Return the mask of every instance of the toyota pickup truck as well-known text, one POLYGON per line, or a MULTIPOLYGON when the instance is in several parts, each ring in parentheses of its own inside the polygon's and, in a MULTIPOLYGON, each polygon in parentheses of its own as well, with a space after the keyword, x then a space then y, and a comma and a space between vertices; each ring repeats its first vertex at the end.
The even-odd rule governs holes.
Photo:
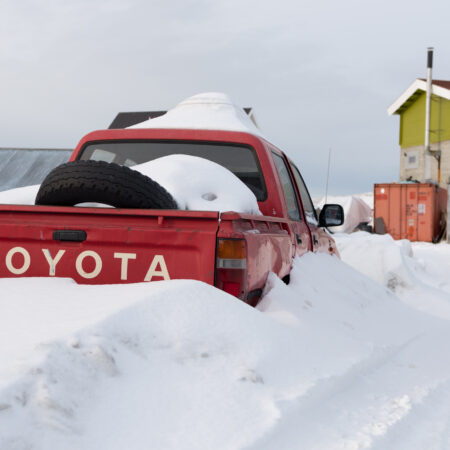
POLYGON ((337 254, 335 241, 325 228, 343 223, 343 211, 339 205, 325 205, 318 218, 299 169, 280 149, 263 138, 247 132, 176 129, 112 129, 93 132, 83 137, 71 156, 70 161, 103 161, 124 166, 131 166, 174 154, 186 154, 208 159, 229 169, 255 193, 262 215, 252 215, 231 211, 227 212, 125 207, 116 208, 82 207, 68 205, 0 205, 0 277, 69 277, 78 283, 95 284, 131 283, 175 279, 196 279, 217 287, 254 306, 260 298, 270 271, 288 283, 294 256, 300 256, 309 251, 337 254))

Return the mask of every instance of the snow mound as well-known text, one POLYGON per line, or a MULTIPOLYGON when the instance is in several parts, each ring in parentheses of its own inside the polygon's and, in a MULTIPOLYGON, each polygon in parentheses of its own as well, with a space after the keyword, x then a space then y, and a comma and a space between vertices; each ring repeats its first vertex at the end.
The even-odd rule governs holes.
POLYGON ((34 205, 36 196, 39 189, 41 185, 33 185, 24 187, 16 188, 0 192, 0 204, 9 204, 30 205, 34 205))
POLYGON ((245 132, 250 133, 255 135, 262 136, 260 131, 242 108, 234 104, 226 94, 214 92, 196 94, 184 100, 168 111, 162 116, 131 126, 130 128, 156 128, 189 129, 218 130, 245 132))
MULTIPOLYGON (((262 303, 255 309, 210 286, 195 281, 179 280, 116 286, 84 286, 65 279, 0 279, 0 414, 0 448, 44 450, 51 448, 95 450, 100 449, 229 449, 238 450, 387 448, 421 450, 439 442, 448 443, 448 423, 450 415, 450 361, 447 342, 450 338, 448 321, 424 314, 402 302, 393 292, 332 256, 309 253, 295 260, 289 286, 271 273, 262 303)), ((392 247, 391 240, 371 241, 364 232, 338 238, 344 258, 351 256, 352 238, 360 262, 364 251, 373 266, 382 263, 370 254, 370 246, 392 247)), ((407 243, 400 243, 397 258, 413 258, 407 243)), ((449 252, 442 248, 442 260, 449 252)), ((425 256, 428 248, 419 248, 425 256)))
POLYGON ((395 240, 389 235, 380 235, 358 232, 350 236, 342 234, 335 236, 339 252, 343 260, 357 270, 393 291, 405 302, 421 311, 440 317, 450 318, 450 283, 448 275, 450 270, 450 246, 446 244, 437 245, 422 243, 412 244, 407 240, 395 240), (416 251, 425 257, 415 257, 416 251))
POLYGON ((187 155, 170 155, 132 167, 151 178, 165 188, 175 199, 180 209, 214 211, 233 211, 252 214, 261 214, 255 195, 244 183, 229 170, 215 163, 203 158, 187 155))
MULTIPOLYGON (((367 202, 357 196, 327 196, 327 203, 332 204, 338 204, 342 206, 344 210, 344 225, 333 227, 333 232, 340 233, 352 233, 361 222, 372 222, 372 211, 367 202)), ((325 203, 325 198, 323 198, 316 204, 321 209, 325 203)))
POLYGON ((372 211, 373 211, 374 207, 374 199, 373 190, 372 192, 368 192, 359 194, 355 194, 352 196, 354 196, 361 199, 362 200, 367 204, 372 211))
POLYGON ((394 291, 398 290, 402 287, 412 287, 414 283, 412 275, 405 260, 412 256, 412 251, 411 244, 408 240, 396 241, 389 235, 381 235, 371 234, 364 232, 356 232, 352 236, 342 235, 335 236, 340 254, 342 258, 345 262, 374 280, 394 291))

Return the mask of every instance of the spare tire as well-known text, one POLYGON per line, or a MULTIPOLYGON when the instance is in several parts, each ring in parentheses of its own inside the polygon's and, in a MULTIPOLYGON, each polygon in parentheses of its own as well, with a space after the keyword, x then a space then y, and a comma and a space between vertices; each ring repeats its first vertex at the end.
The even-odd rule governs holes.
POLYGON ((177 205, 170 193, 152 179, 140 173, 125 166, 99 161, 84 160, 66 163, 57 167, 50 172, 42 183, 36 197, 35 204, 40 205, 71 206, 81 203, 88 202, 102 203, 119 208, 166 209, 178 209, 177 205))

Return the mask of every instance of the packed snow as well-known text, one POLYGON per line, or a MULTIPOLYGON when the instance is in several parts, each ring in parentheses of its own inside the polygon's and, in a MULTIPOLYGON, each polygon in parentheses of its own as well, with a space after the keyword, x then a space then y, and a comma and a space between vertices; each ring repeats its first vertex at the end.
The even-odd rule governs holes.
POLYGON ((39 189, 41 185, 31 185, 33 186, 28 186, 6 190, 0 192, 0 204, 11 204, 30 205, 34 205, 36 196, 39 189))
POLYGON ((390 235, 373 235, 363 232, 358 232, 351 236, 343 235, 339 237, 339 250, 343 259, 353 267, 396 293, 404 302, 417 309, 438 317, 450 319, 450 246, 446 243, 434 244, 422 242, 411 242, 407 240, 394 241, 390 235))
POLYGON ((262 303, 255 309, 210 286, 195 281, 179 280, 116 286, 84 286, 65 279, 1 279, 0 322, 0 448, 5 449, 210 449, 403 449, 414 450, 450 448, 450 357, 447 347, 450 337, 448 306, 450 302, 450 245, 396 242, 388 237, 358 233, 336 236, 343 261, 327 255, 309 253, 295 260, 290 285, 270 275, 262 303))
MULTIPOLYGON (((83 286, 66 279, 1 279, 0 324, 0 448, 46 450, 50 448, 73 449, 268 449, 446 449, 450 447, 450 360, 446 345, 450 338, 450 245, 394 241, 391 237, 359 233, 335 235, 342 261, 327 255, 309 254, 295 260, 289 286, 270 274, 262 302, 255 309, 210 286, 195 281, 181 280, 117 286, 83 286)), ((224 168, 196 157, 174 155, 135 167, 167 187, 182 208, 199 209, 212 203, 220 210, 228 210, 227 200, 216 186, 226 186, 240 202, 238 207, 257 212, 255 195, 232 190, 240 181, 224 168), (181 171, 192 175, 182 189, 169 181, 179 179, 181 171)), ((1 203, 33 204, 39 185, 0 193, 1 203)))
MULTIPOLYGON (((242 181, 229 170, 222 166, 206 159, 188 155, 170 155, 145 163, 133 166, 132 169, 140 172, 149 177, 165 188, 173 197, 178 205, 179 209, 188 210, 211 211, 233 211, 252 214, 261 214, 255 195, 242 181)), ((0 204, 10 204, 33 205, 40 185, 34 185, 0 192, 0 204)), ((94 206, 101 207, 108 206, 96 203, 83 203, 78 206, 94 206)))
POLYGON ((138 171, 151 178, 165 188, 175 199, 180 209, 211 211, 231 211, 244 212, 252 214, 261 214, 254 194, 242 181, 229 170, 218 164, 200 157, 179 154, 159 158, 149 162, 133 166, 133 169, 138 171))
POLYGON ((194 95, 184 100, 168 111, 162 116, 142 122, 128 128, 155 128, 219 130, 245 132, 260 136, 262 136, 261 132, 245 111, 234 103, 226 94, 217 92, 210 92, 194 95))

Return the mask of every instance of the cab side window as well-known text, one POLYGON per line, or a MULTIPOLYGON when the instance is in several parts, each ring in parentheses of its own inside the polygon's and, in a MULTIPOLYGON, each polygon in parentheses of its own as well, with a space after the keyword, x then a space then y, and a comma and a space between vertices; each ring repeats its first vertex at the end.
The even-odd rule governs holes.
POLYGON ((301 175, 299 171, 295 165, 290 161, 289 161, 299 190, 305 213, 307 221, 317 225, 318 222, 316 212, 308 191, 301 175))
POLYGON ((300 221, 301 219, 299 208, 297 201, 294 187, 288 171, 288 169, 284 160, 281 156, 273 152, 272 152, 274 160, 282 185, 290 218, 293 220, 300 221))

